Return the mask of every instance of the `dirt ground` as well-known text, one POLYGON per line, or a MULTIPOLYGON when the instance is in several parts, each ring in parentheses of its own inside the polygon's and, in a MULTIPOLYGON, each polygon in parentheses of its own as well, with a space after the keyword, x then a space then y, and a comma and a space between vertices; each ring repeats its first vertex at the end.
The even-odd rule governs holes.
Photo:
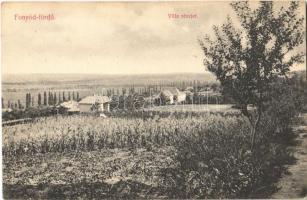
POLYGON ((307 198, 307 112, 301 116, 302 122, 298 125, 293 128, 294 132, 298 134, 297 141, 297 145, 293 147, 289 147, 293 155, 296 159, 296 164, 288 166, 288 172, 281 177, 280 181, 276 184, 279 189, 276 193, 272 195, 272 198, 278 199, 302 198, 307 198))
POLYGON ((169 148, 160 148, 152 151, 148 151, 144 149, 138 149, 134 151, 118 149, 87 152, 59 153, 54 153, 32 156, 23 156, 18 159, 12 158, 5 159, 4 166, 4 187, 4 198, 9 199, 75 199, 79 198, 84 199, 91 199, 98 196, 102 198, 128 198, 132 199, 137 198, 163 198, 160 194, 153 189, 160 187, 155 184, 161 182, 159 174, 159 170, 173 165, 174 161, 169 156, 173 150, 169 148), (147 194, 144 192, 151 191, 147 194))

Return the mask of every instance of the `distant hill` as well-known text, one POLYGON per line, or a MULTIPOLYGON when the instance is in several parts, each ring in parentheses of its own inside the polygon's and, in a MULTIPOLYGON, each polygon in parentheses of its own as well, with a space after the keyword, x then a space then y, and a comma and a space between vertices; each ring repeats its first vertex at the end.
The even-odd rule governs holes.
POLYGON ((133 85, 137 86, 141 86, 153 84, 166 84, 174 82, 181 82, 183 81, 188 82, 199 81, 203 83, 215 83, 216 81, 215 77, 209 73, 176 73, 172 74, 153 74, 115 75, 87 74, 9 74, 11 75, 6 74, 2 76, 2 82, 3 90, 10 89, 18 89, 51 88, 55 89, 66 88, 85 88, 90 87, 92 88, 97 86, 110 87, 114 86, 117 87, 129 86, 133 85))
POLYGON ((4 74, 2 77, 2 84, 36 84, 40 83, 45 84, 52 84, 61 83, 59 84, 68 83, 97 83, 109 85, 114 85, 148 84, 152 84, 160 82, 165 82, 188 81, 197 81, 216 82, 215 78, 212 74, 208 73, 173 73, 171 74, 138 74, 126 75, 122 74, 116 75, 89 74, 4 74))

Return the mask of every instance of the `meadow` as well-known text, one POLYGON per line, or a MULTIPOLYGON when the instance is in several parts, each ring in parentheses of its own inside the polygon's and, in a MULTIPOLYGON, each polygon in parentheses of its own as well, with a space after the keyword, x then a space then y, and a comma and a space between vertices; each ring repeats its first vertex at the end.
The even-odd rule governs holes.
POLYGON ((156 106, 145 108, 146 111, 150 111, 167 112, 189 112, 212 113, 223 113, 227 112, 232 113, 239 113, 240 111, 231 107, 234 105, 230 104, 189 104, 185 105, 181 104, 182 105, 170 105, 160 106, 156 106))
MULTIPOLYGON (((217 132, 230 129, 245 122, 243 118, 235 116, 229 117, 224 117, 217 115, 204 114, 199 116, 180 118, 173 115, 165 118, 161 118, 157 115, 147 119, 135 118, 109 118, 105 119, 94 116, 57 116, 37 119, 34 123, 23 124, 7 127, 3 127, 3 153, 6 155, 13 155, 18 156, 24 154, 58 152, 64 152, 78 150, 94 150, 106 148, 151 148, 155 146, 171 146, 177 144, 181 138, 198 133, 205 133, 210 130, 217 132)), ((242 127, 243 131, 248 131, 248 125, 242 127)))
POLYGON ((33 123, 3 127, 3 162, 4 198, 88 198, 92 196, 104 198, 225 198, 252 197, 260 184, 268 179, 267 171, 278 157, 274 158, 274 153, 270 152, 271 147, 264 143, 258 146, 259 150, 252 153, 250 149, 249 124, 243 116, 237 114, 203 113, 173 112, 169 115, 165 115, 156 112, 141 116, 112 116, 106 119, 90 115, 56 116, 35 119, 33 123))

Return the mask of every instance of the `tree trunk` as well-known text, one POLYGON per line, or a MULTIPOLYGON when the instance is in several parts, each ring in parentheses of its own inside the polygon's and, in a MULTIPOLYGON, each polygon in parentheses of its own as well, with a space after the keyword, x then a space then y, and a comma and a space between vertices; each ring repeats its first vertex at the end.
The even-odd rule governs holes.
POLYGON ((252 125, 251 130, 251 151, 253 151, 256 137, 256 126, 254 125, 252 125))
POLYGON ((253 151, 255 143, 256 137, 257 132, 261 117, 261 112, 259 109, 258 113, 259 112, 255 123, 256 124, 252 125, 251 136, 252 137, 251 142, 251 150, 253 151))
POLYGON ((243 115, 246 116, 251 126, 250 134, 251 136, 251 151, 253 151, 256 139, 257 132, 261 117, 261 111, 259 107, 257 109, 257 118, 255 122, 254 118, 251 113, 249 113, 247 109, 247 104, 246 106, 242 106, 244 107, 241 109, 243 115))

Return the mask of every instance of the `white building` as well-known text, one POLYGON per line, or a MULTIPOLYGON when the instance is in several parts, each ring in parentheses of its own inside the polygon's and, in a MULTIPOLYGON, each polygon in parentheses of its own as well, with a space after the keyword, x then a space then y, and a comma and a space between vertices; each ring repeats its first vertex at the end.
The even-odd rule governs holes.
POLYGON ((73 113, 80 112, 80 111, 79 107, 78 102, 71 100, 72 101, 67 101, 60 104, 60 106, 66 108, 67 110, 67 112, 73 113))
POLYGON ((106 96, 92 95, 94 96, 88 96, 82 99, 81 100, 79 103, 79 108, 81 113, 89 113, 94 111, 95 110, 100 111, 98 112, 109 111, 110 109, 110 98, 106 96))
POLYGON ((160 98, 164 100, 165 102, 165 104, 176 104, 184 102, 186 99, 186 95, 185 93, 178 90, 177 88, 173 87, 167 87, 162 90, 160 94, 160 98))

